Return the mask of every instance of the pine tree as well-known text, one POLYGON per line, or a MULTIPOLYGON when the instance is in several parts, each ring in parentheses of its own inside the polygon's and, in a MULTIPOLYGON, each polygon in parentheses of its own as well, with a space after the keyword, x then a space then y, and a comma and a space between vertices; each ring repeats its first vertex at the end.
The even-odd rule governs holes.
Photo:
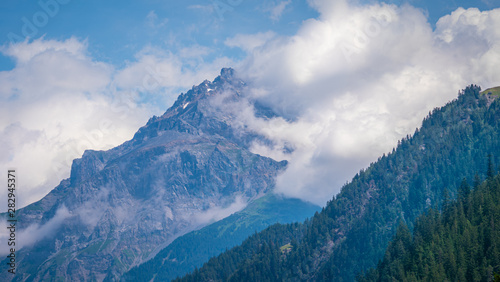
POLYGON ((489 180, 492 179, 495 174, 494 163, 493 165, 492 156, 493 155, 489 154, 488 157, 487 173, 487 177, 489 180))

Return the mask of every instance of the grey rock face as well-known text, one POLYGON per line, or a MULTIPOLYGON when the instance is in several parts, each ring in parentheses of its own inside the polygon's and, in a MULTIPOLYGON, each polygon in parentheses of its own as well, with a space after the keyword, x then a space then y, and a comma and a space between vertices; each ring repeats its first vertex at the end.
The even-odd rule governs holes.
POLYGON ((70 178, 65 180, 43 199, 19 211, 19 227, 24 230, 34 230, 33 235, 26 231, 25 241, 32 243, 18 252, 19 268, 15 280, 32 279, 36 281, 49 279, 84 280, 113 280, 129 269, 150 257, 177 237, 221 218, 243 207, 246 202, 257 198, 271 191, 276 176, 287 164, 253 154, 248 149, 248 144, 259 136, 231 125, 232 116, 230 112, 217 110, 217 105, 222 106, 238 100, 239 94, 244 88, 244 83, 234 77, 233 70, 224 68, 219 76, 212 82, 205 81, 185 94, 181 94, 176 102, 163 116, 151 118, 148 123, 137 132, 132 140, 108 151, 86 151, 82 157, 73 162, 70 178))

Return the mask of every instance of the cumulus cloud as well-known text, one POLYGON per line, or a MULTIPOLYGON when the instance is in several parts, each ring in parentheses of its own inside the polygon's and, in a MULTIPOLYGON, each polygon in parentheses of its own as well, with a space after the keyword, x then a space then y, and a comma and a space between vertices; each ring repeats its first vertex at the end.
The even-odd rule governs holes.
POLYGON ((319 204, 325 204, 356 172, 392 149, 400 138, 412 133, 429 111, 456 97, 459 90, 472 83, 487 87, 500 85, 500 71, 497 67, 500 59, 500 32, 495 27, 500 24, 500 9, 482 12, 476 9, 459 9, 440 19, 434 31, 421 10, 408 5, 397 6, 385 4, 355 5, 347 1, 312 0, 308 2, 321 14, 318 18, 306 20, 296 34, 289 37, 270 37, 255 48, 245 49, 249 56, 238 68, 239 74, 251 83, 250 96, 271 107, 283 116, 267 120, 246 117, 241 119, 251 127, 275 142, 271 147, 256 143, 253 147, 254 152, 277 158, 289 159, 290 163, 285 173, 278 177, 276 191, 289 196, 301 198, 319 204), (294 148, 293 154, 282 154, 285 146, 294 148))
MULTIPOLYGON (((163 113, 179 92, 209 77, 215 77, 222 67, 230 63, 227 59, 219 58, 209 62, 202 60, 208 51, 201 47, 188 48, 177 54, 161 52, 150 46, 138 53, 134 61, 128 62, 122 69, 116 69, 113 65, 95 60, 88 52, 86 42, 73 38, 61 41, 40 39, 0 47, 2 54, 11 57, 16 63, 13 69, 0 72, 0 165, 5 168, 15 168, 18 172, 17 206, 20 207, 40 199, 63 179, 68 177, 72 160, 81 156, 85 149, 102 150, 112 148, 131 138, 137 129, 146 123, 147 119, 153 115, 163 113)), ((0 198, 6 198, 6 190, 0 190, 0 198)))
MULTIPOLYGON (((110 99, 98 94, 104 92, 110 81, 113 68, 106 64, 92 61, 86 54, 86 43, 72 38, 62 42, 50 40, 36 40, 31 43, 25 42, 3 48, 2 52, 14 58, 17 62, 15 68, 9 71, 0 72, 0 134, 3 145, 1 162, 3 167, 18 168, 18 205, 24 205, 44 195, 62 179, 61 175, 68 175, 70 161, 83 152, 87 144, 79 143, 87 135, 92 135, 92 130, 107 129, 104 123, 107 118, 105 112, 109 109, 110 99)), ((98 140, 96 147, 100 149, 116 141, 111 133, 106 139, 98 140)), ((5 195, 5 191, 1 191, 0 195, 5 195)))

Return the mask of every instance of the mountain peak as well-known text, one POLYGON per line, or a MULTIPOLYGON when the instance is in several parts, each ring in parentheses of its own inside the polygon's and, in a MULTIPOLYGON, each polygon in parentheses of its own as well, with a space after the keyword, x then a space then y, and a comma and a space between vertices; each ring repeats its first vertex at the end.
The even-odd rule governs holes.
POLYGON ((220 73, 220 77, 226 79, 234 77, 234 69, 230 68, 222 68, 220 73))
POLYGON ((194 86, 186 93, 181 93, 176 101, 171 108, 169 108, 165 114, 167 115, 169 111, 181 109, 184 110, 188 105, 193 103, 201 99, 211 95, 225 88, 229 85, 238 87, 245 84, 241 81, 235 79, 235 73, 234 69, 230 68, 222 68, 219 76, 215 78, 212 82, 208 80, 203 81, 200 85, 194 86))
POLYGON ((228 122, 234 118, 231 112, 221 111, 217 105, 221 103, 225 103, 229 101, 237 101, 244 90, 246 84, 241 80, 236 77, 235 72, 232 68, 223 68, 220 73, 213 81, 205 80, 201 84, 194 86, 188 91, 179 95, 175 103, 160 117, 153 116, 144 127, 137 132, 133 139, 133 143, 139 143, 162 134, 162 132, 171 130, 179 132, 183 132, 196 135, 214 134, 228 138, 241 145, 246 142, 239 137, 228 122), (220 99, 212 99, 214 96, 225 95, 220 99))

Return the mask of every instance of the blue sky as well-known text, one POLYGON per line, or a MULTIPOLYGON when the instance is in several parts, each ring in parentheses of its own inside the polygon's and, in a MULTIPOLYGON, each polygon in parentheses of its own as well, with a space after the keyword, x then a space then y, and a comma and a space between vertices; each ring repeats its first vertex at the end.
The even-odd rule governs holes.
MULTIPOLYGON (((187 46, 198 45, 207 46, 213 49, 213 56, 222 54, 241 58, 241 53, 224 45, 224 40, 239 33, 256 33, 260 31, 274 30, 280 34, 289 35, 296 31, 303 20, 317 15, 316 11, 309 7, 305 1, 294 1, 289 3, 279 17, 272 15, 273 1, 206 1, 87 1, 71 0, 66 4, 60 4, 54 0, 37 2, 21 0, 0 3, 0 23, 1 45, 7 44, 10 40, 8 34, 13 33, 24 39, 28 35, 35 39, 43 35, 45 39, 63 39, 73 36, 88 40, 90 52, 98 59, 110 62, 118 66, 131 58, 146 45, 152 45, 174 51, 187 46), (30 26, 23 19, 25 17, 36 29, 35 33, 30 27, 23 30, 23 26, 30 26), (44 20, 43 16, 37 17, 41 11, 47 15, 48 20, 44 20), (49 7, 49 11, 56 11, 49 15, 43 7, 49 7), (50 3, 51 5, 42 5, 38 3, 50 3)), ((13 68, 13 62, 3 56, 0 69, 13 68)))
POLYGON ((419 0, 378 2, 374 0, 296 0, 138 1, 19 0, 0 2, 0 167, 16 168, 26 176, 19 197, 22 206, 39 199, 69 175, 72 160, 80 157, 85 149, 106 150, 127 141, 152 115, 161 115, 181 93, 206 79, 213 80, 222 67, 232 66, 249 84, 248 98, 260 100, 288 119, 262 120, 253 116, 251 108, 239 111, 240 123, 273 141, 273 145, 253 144, 251 150, 258 154, 291 161, 287 171, 277 179, 277 192, 322 204, 359 170, 393 148, 399 138, 412 133, 429 111, 455 98, 458 91, 473 83, 485 88, 500 85, 500 2, 491 0, 474 1, 464 0, 441 1, 419 0), (283 146, 291 146, 296 149, 292 155, 283 155, 283 146))
MULTIPOLYGON (((10 41, 8 35, 12 33, 24 39, 28 34, 33 38, 57 39, 61 40, 73 36, 88 40, 89 50, 95 58, 120 66, 148 44, 174 51, 186 46, 200 45, 212 48, 211 56, 224 55, 241 59, 244 54, 224 45, 224 40, 239 33, 254 33, 271 30, 281 35, 289 35, 297 31, 303 21, 319 14, 304 1, 290 1, 282 12, 279 16, 273 16, 272 9, 278 6, 279 1, 222 0, 218 1, 205 0, 199 1, 136 1, 132 0, 120 1, 97 1, 65 0, 60 3, 55 0, 41 1, 18 0, 20 1, 3 1, 0 5, 0 45, 5 45, 10 41), (27 19, 37 30, 27 28, 23 34, 23 26, 30 26, 23 19, 27 19), (45 13, 46 20, 38 13, 45 13)), ((459 7, 477 7, 482 10, 498 7, 500 3, 490 0, 477 1, 467 0, 437 1, 427 0, 411 0, 407 2, 426 11, 432 26, 442 16, 449 13, 459 7)), ((10 58, 0 55, 0 70, 11 69, 14 64, 10 58)), ((388 0, 387 3, 402 4, 400 0, 388 0)), ((363 3, 373 3, 373 0, 364 0, 363 3)))

